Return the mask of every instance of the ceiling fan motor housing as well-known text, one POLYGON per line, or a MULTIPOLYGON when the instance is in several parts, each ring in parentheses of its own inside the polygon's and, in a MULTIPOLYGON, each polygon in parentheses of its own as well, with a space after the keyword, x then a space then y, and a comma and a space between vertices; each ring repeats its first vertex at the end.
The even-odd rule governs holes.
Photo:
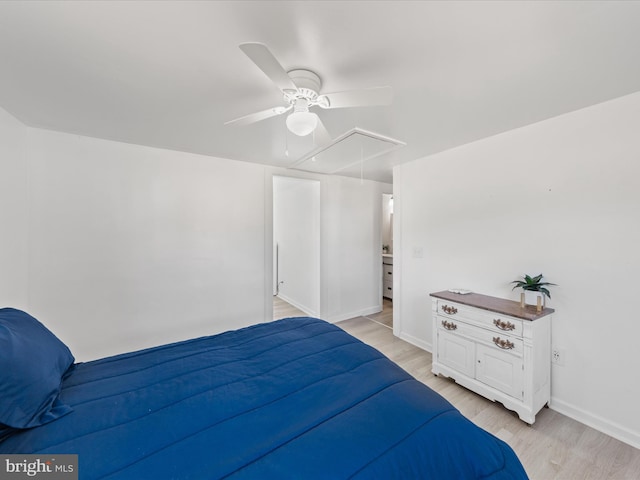
POLYGON ((322 85, 321 79, 318 75, 311 71, 303 69, 296 70, 292 70, 287 73, 298 88, 298 92, 286 93, 285 97, 289 103, 295 103, 296 98, 303 98, 312 103, 317 97, 322 85))

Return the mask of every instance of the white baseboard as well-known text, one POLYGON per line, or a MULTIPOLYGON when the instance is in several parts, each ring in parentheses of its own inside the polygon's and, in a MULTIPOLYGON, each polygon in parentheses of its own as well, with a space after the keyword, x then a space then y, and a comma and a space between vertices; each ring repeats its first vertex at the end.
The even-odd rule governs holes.
POLYGON ((401 339, 411 344, 429 352, 432 352, 432 345, 418 338, 403 332, 399 332, 401 333, 397 336, 401 339))
POLYGON ((333 315, 326 320, 331 323, 336 323, 345 320, 361 316, 366 316, 381 312, 382 310, 382 306, 381 304, 350 312, 333 315))
POLYGON ((612 423, 610 421, 555 398, 552 395, 549 407, 553 410, 558 412, 621 441, 634 447, 640 449, 640 433, 632 431, 621 425, 612 423))
POLYGON ((280 293, 280 294, 276 295, 281 299, 299 310, 303 312, 308 316, 312 317, 319 318, 319 312, 316 312, 304 305, 299 304, 294 300, 280 293))
MULTIPOLYGON (((613 423, 603 418, 560 400, 552 397, 550 403, 549 407, 553 410, 597 430, 631 446, 640 449, 640 434, 629 429, 621 425, 613 423)), ((432 345, 406 333, 400 332, 399 338, 427 351, 432 352, 432 345)))

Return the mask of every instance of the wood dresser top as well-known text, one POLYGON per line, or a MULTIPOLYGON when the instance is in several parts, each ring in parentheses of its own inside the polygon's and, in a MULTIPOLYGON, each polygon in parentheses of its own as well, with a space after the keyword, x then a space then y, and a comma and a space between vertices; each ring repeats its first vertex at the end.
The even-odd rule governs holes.
POLYGON ((537 312, 535 306, 528 305, 523 308, 520 303, 515 301, 473 293, 463 294, 454 293, 447 291, 440 291, 442 292, 431 293, 430 296, 474 307, 482 309, 496 312, 525 320, 532 321, 543 317, 549 315, 554 312, 554 309, 548 308, 543 308, 541 312, 537 312))

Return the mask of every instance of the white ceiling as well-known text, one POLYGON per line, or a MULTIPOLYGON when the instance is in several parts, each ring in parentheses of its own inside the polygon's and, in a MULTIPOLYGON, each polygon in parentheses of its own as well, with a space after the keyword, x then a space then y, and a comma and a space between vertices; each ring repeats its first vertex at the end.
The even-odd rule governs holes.
MULTIPOLYGON (((265 42, 286 70, 309 67, 321 76, 324 92, 390 85, 395 91, 393 106, 326 110, 318 112, 334 138, 356 127, 407 142, 405 147, 364 164, 364 177, 391 182, 391 166, 640 90, 640 2, 626 1, 509 2, 293 1, 226 2, 110 1, 105 2, 5 1, 0 2, 0 105, 27 125, 113 140, 285 167, 313 148, 312 139, 286 135, 283 115, 244 127, 222 125, 225 121, 283 103, 281 93, 237 46, 244 42, 265 42)), ((360 165, 345 174, 360 176, 360 165)))

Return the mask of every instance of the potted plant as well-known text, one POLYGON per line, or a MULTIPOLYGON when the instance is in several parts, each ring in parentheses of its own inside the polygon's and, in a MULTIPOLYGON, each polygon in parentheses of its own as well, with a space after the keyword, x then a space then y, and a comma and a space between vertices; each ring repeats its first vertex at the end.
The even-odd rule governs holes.
POLYGON ((541 297, 540 305, 544 306, 545 302, 545 296, 551 299, 550 293, 547 287, 555 284, 548 282, 542 282, 543 277, 542 273, 533 277, 525 274, 521 279, 511 282, 516 285, 511 289, 522 288, 524 295, 524 303, 530 305, 538 305, 538 297, 541 297))

